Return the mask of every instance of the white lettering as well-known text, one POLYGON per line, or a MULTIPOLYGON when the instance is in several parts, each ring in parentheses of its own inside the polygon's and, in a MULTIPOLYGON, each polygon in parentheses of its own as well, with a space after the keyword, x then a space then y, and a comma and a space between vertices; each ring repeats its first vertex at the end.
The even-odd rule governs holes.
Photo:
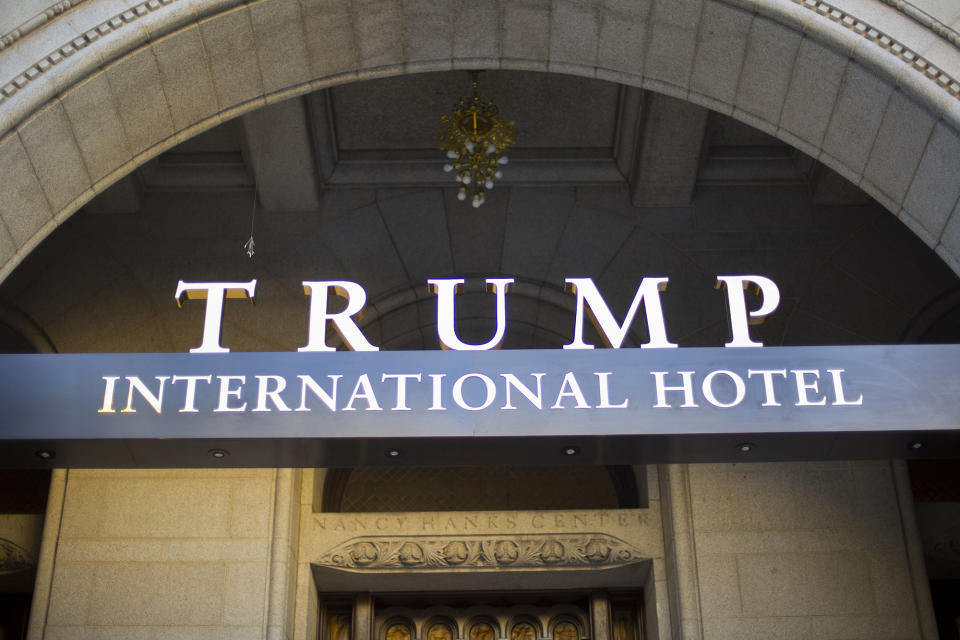
POLYGON ((717 288, 725 289, 727 294, 729 327, 732 339, 724 347, 762 347, 763 343, 750 340, 749 324, 759 324, 778 307, 780 299, 779 289, 773 281, 763 276, 755 275, 745 275, 743 276, 717 276, 717 288), (759 309, 747 313, 744 292, 748 289, 752 290, 762 301, 759 309))
POLYGON ((477 411, 485 409, 491 405, 494 401, 496 396, 496 387, 492 379, 485 375, 477 373, 470 373, 462 376, 457 379, 453 385, 452 392, 455 403, 462 408, 471 411, 477 411), (474 406, 467 403, 464 398, 463 393, 463 385, 469 378, 475 378, 482 381, 485 389, 485 396, 483 401, 480 405, 474 406))
POLYGON ((439 410, 441 411, 446 410, 442 403, 442 381, 446 374, 429 374, 429 376, 432 380, 432 403, 428 410, 434 411, 439 410))
POLYGON ((271 410, 266 407, 268 398, 274 405, 277 410, 283 412, 287 412, 291 410, 281 398, 280 393, 286 388, 286 380, 282 376, 272 375, 257 375, 258 385, 257 406, 252 410, 255 412, 265 412, 271 410), (269 390, 269 383, 274 382, 274 388, 269 390))
POLYGON ((583 340, 583 318, 585 309, 607 347, 620 348, 623 343, 641 302, 643 301, 649 338, 649 342, 642 344, 640 348, 673 348, 678 346, 668 341, 658 292, 666 290, 668 278, 660 278, 643 278, 634 297, 623 323, 619 326, 591 278, 566 278, 567 290, 577 295, 577 302, 573 343, 563 346, 564 349, 594 349, 593 345, 586 344, 583 340))
POLYGON ((827 370, 831 375, 833 383, 834 392, 836 399, 832 404, 835 406, 861 406, 863 403, 863 397, 861 393, 856 400, 848 401, 845 398, 841 376, 845 371, 842 369, 829 369, 827 370))
POLYGON ((573 398, 576 403, 575 409, 587 409, 591 407, 586 401, 579 384, 573 372, 567 372, 562 382, 556 401, 551 408, 556 409, 564 409, 563 400, 568 397, 573 398))
POLYGON ((229 348, 221 347, 220 342, 224 298, 248 298, 253 299, 256 286, 256 279, 246 282, 212 282, 190 283, 179 280, 175 296, 178 306, 182 306, 184 299, 206 299, 204 327, 201 345, 195 348, 190 349, 190 353, 224 353, 229 352, 229 348))
POLYGON ((826 404, 826 398, 822 397, 819 401, 811 401, 808 399, 807 392, 812 391, 819 394, 818 382, 819 378, 819 370, 791 370, 796 379, 798 401, 795 406, 822 406, 826 404), (806 377, 810 375, 817 379, 811 382, 807 382, 806 377))
POLYGON ((113 406, 113 401, 115 390, 115 384, 119 377, 117 376, 105 376, 101 378, 105 381, 103 401, 101 408, 98 411, 98 413, 115 413, 113 406))
POLYGON ((682 384, 679 386, 666 386, 665 377, 668 372, 664 371, 651 371, 650 373, 655 377, 656 385, 657 402, 653 408, 670 408, 673 406, 666 402, 666 392, 671 391, 679 391, 683 392, 684 402, 679 406, 683 408, 694 407, 700 406, 694 402, 692 378, 694 371, 678 371, 677 373, 681 376, 682 384))
POLYGON ((748 369, 748 379, 756 375, 761 375, 763 379, 765 396, 764 403, 760 406, 782 406, 776 399, 773 381, 773 375, 778 375, 786 379, 787 374, 786 370, 756 370, 748 369))
POLYGON ((326 405, 329 410, 335 412, 337 409, 337 395, 338 381, 343 375, 327 375, 331 382, 331 388, 329 392, 324 389, 316 382, 314 378, 308 375, 299 375, 301 382, 301 401, 296 411, 311 411, 306 405, 306 393, 308 388, 319 399, 326 405))
POLYGON ((629 399, 624 399, 622 403, 615 405, 611 405, 609 397, 609 378, 612 374, 612 372, 595 372, 595 374, 598 378, 599 386, 599 393, 600 401, 596 408, 602 409, 615 408, 627 408, 628 406, 629 399))
POLYGON ((308 327, 308 345, 298 348, 298 352, 327 352, 337 350, 326 344, 326 328, 328 320, 332 322, 338 334, 348 348, 355 351, 378 351, 378 348, 367 341, 352 317, 356 315, 358 320, 362 317, 362 312, 366 299, 366 293, 361 285, 348 281, 302 281, 304 292, 311 298, 308 327), (336 295, 345 299, 347 303, 345 309, 336 313, 328 313, 328 296, 331 291, 336 295))
POLYGON ((716 370, 710 372, 704 379, 702 385, 702 391, 704 396, 710 404, 722 408, 729 408, 737 405, 744 400, 746 392, 745 384, 742 378, 733 372, 726 370, 716 370), (719 375, 723 375, 729 378, 733 382, 735 390, 734 399, 730 402, 725 403, 721 402, 717 399, 713 389, 713 380, 719 375))
POLYGON ((140 395, 155 411, 158 415, 162 413, 162 401, 165 383, 169 376, 156 376, 156 379, 159 383, 159 388, 155 396, 137 376, 127 376, 128 386, 128 390, 126 407, 120 413, 134 413, 137 411, 133 407, 133 394, 135 389, 140 395))
POLYGON ((230 398, 241 399, 244 383, 245 385, 245 376, 217 376, 220 382, 218 407, 214 409, 214 412, 245 412, 247 405, 246 401, 241 406, 233 407, 229 405, 230 398), (233 382, 238 382, 240 386, 236 388, 231 387, 233 382))
POLYGON ((368 405, 367 410, 378 411, 382 410, 376 398, 367 374, 361 374, 343 411, 354 411, 353 403, 358 399, 362 399, 366 401, 368 405))
POLYGON ((380 382, 385 382, 389 379, 395 379, 397 382, 397 398, 396 403, 392 410, 399 411, 409 411, 410 409, 406 404, 406 384, 407 380, 412 379, 421 382, 421 374, 383 374, 380 382))
POLYGON ((484 344, 475 345, 462 342, 456 334, 455 321, 455 294, 463 291, 464 279, 431 279, 427 280, 429 290, 437 296, 437 328, 439 341, 443 349, 462 351, 476 351, 497 349, 502 342, 506 326, 505 294, 510 291, 514 282, 513 278, 495 278, 486 280, 487 291, 496 294, 496 328, 493 338, 484 344))
POLYGON ((184 376, 174 375, 171 381, 172 385, 180 381, 184 381, 187 383, 185 391, 184 407, 178 411, 181 413, 194 413, 198 411, 196 404, 196 386, 198 381, 203 381, 210 385, 212 379, 212 375, 200 376, 184 376))
POLYGON ((506 373, 500 373, 501 377, 505 379, 505 403, 502 409, 507 410, 512 410, 517 408, 511 403, 511 388, 514 388, 522 394, 525 398, 539 410, 542 410, 542 379, 545 373, 530 373, 536 380, 536 393, 522 383, 514 374, 506 373))

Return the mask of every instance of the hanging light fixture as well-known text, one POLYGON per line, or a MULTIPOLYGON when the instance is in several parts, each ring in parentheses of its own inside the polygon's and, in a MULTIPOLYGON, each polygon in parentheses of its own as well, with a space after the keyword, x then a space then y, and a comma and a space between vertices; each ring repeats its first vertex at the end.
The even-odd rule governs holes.
POLYGON ((443 116, 436 139, 440 144, 440 149, 446 152, 449 162, 444 165, 444 172, 452 173, 460 186, 457 193, 458 199, 465 200, 470 197, 472 206, 476 208, 484 204, 486 191, 493 189, 495 181, 502 177, 502 166, 507 164, 508 158, 504 154, 514 142, 515 131, 514 122, 504 120, 494 102, 479 95, 478 90, 478 71, 471 73, 473 94, 470 98, 461 97, 448 115, 443 116))

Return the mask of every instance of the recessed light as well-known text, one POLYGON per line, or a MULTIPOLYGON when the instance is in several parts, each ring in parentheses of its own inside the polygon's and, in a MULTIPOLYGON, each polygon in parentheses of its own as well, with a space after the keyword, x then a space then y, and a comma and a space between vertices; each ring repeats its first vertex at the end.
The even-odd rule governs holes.
POLYGON ((756 446, 754 443, 747 442, 737 444, 735 448, 737 452, 744 453, 748 453, 752 451, 756 446))
POLYGON ((54 459, 56 455, 54 451, 50 450, 42 449, 44 450, 39 450, 35 452, 35 456, 43 460, 50 460, 54 459))
POLYGON ((909 444, 909 448, 912 450, 918 450, 922 449, 926 447, 926 443, 925 443, 921 441, 914 441, 909 444))
POLYGON ((399 449, 394 448, 390 448, 385 450, 385 455, 390 458, 396 458, 400 457, 401 453, 399 449))
POLYGON ((573 456, 578 455, 580 451, 579 447, 573 446, 563 447, 562 451, 563 455, 569 456, 573 456))
POLYGON ((221 460, 225 458, 229 455, 229 452, 223 449, 212 449, 207 452, 215 459, 221 460))

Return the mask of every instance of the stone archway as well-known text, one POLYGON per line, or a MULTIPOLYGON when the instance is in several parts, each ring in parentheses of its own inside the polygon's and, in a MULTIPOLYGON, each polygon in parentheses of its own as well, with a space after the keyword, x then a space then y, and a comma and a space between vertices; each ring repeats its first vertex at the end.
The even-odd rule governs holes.
POLYGON ((0 200, 0 276, 5 277, 47 235, 88 200, 150 158, 217 123, 268 104, 331 85, 387 75, 462 68, 545 70, 600 78, 661 92, 721 111, 780 138, 827 164, 876 198, 960 273, 960 222, 955 158, 960 157, 960 50, 955 32, 935 21, 928 24, 888 5, 867 6, 847 0, 685 0, 628 2, 502 4, 491 1, 454 3, 342 0, 146 0, 131 7, 119 0, 73 0, 52 6, 0 39, 0 173, 5 197, 0 200))

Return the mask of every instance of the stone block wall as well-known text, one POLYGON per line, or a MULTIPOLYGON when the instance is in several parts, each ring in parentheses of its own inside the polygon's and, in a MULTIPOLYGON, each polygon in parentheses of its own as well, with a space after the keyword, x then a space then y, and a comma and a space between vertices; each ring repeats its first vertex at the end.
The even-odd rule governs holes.
MULTIPOLYGON (((317 512, 324 471, 278 469, 136 470, 61 470, 54 473, 30 627, 30 640, 114 638, 154 640, 194 639, 314 638, 319 625, 318 574, 336 580, 334 553, 364 538, 381 545, 381 538, 517 539, 615 538, 643 556, 648 572, 635 587, 643 590, 645 640, 909 640, 935 637, 924 595, 924 568, 918 557, 912 509, 895 462, 752 463, 648 466, 648 507, 628 510, 342 514, 317 512)), ((436 590, 462 588, 468 574, 444 577, 412 563, 408 573, 421 573, 436 590)), ((498 578, 507 590, 524 588, 506 572, 498 578)), ((372 567, 385 576, 405 567, 372 567)), ((372 571, 369 589, 375 591, 379 573, 372 571)))
POLYGON ((70 470, 57 472, 54 480, 29 637, 38 639, 113 638, 160 640, 222 638, 239 639, 283 636, 283 620, 289 617, 282 601, 287 591, 286 573, 293 472, 273 469, 209 470, 70 470))
MULTIPOLYGON (((710 640, 784 639, 895 640, 929 637, 921 629, 925 615, 913 581, 924 569, 911 561, 907 530, 911 524, 905 520, 897 491, 894 467, 890 461, 834 462, 687 465, 673 477, 689 488, 690 551, 693 574, 688 584, 696 586, 703 638, 710 640)), ((685 591, 681 582, 680 599, 690 599, 695 594, 685 591)))

